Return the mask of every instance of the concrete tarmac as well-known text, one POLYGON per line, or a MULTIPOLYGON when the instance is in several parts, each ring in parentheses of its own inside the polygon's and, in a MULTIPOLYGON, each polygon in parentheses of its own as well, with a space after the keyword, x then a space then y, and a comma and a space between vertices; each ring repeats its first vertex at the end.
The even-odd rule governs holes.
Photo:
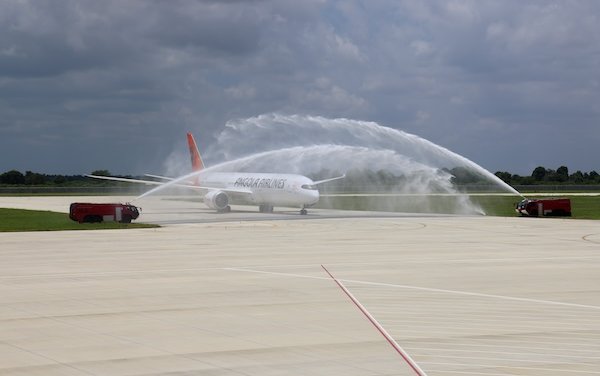
MULTIPOLYGON (((600 375, 600 223, 586 220, 405 215, 314 210, 305 217, 290 209, 271 215, 241 208, 228 215, 218 215, 198 204, 174 199, 154 198, 137 204, 144 208, 140 221, 162 223, 164 227, 153 229, 14 233, 0 234, 0 375, 416 375, 322 269, 323 264, 349 289, 428 375, 600 375)), ((123 198, 104 197, 0 197, 0 206, 67 211, 70 201, 127 201, 123 198)))

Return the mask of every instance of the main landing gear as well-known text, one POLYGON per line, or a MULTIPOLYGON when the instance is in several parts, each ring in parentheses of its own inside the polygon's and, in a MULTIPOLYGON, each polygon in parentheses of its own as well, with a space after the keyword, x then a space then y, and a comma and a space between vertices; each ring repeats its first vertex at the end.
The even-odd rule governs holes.
POLYGON ((264 213, 272 213, 274 208, 272 205, 271 205, 264 204, 259 206, 259 212, 264 213))
MULTIPOLYGON (((273 213, 274 206, 266 204, 261 204, 263 205, 259 205, 259 212, 262 213, 273 213)), ((303 208, 299 211, 300 215, 307 215, 308 212, 306 208, 305 207, 301 207, 303 208)))
POLYGON ((231 208, 228 204, 227 206, 221 209, 218 209, 217 212, 220 213, 227 213, 231 212, 231 208))

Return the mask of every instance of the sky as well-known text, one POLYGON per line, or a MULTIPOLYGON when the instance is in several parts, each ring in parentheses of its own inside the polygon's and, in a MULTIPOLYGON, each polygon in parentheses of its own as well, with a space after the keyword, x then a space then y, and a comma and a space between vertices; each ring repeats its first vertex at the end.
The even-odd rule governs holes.
POLYGON ((186 149, 185 132, 192 130, 202 151, 210 149, 229 122, 270 114, 281 114, 356 119, 412 133, 458 153, 489 170, 529 175, 537 165, 555 169, 564 164, 572 171, 600 171, 600 1, 491 1, 311 0, 133 1, 5 0, 0 2, 0 173, 12 169, 52 174, 83 174, 103 168, 117 174, 161 173, 174 150, 186 149))

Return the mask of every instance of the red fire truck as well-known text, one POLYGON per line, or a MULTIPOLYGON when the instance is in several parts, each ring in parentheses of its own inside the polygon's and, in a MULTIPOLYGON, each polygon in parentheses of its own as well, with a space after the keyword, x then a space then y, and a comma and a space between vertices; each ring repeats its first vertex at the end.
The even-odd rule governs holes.
POLYGON ((139 211, 137 207, 130 204, 112 203, 72 203, 70 206, 69 218, 80 223, 87 222, 91 222, 114 221, 124 223, 131 223, 132 220, 139 218, 139 211))
POLYGON ((543 199, 525 199, 518 203, 515 209, 517 213, 521 214, 523 216, 571 216, 571 203, 569 198, 545 198, 543 199))

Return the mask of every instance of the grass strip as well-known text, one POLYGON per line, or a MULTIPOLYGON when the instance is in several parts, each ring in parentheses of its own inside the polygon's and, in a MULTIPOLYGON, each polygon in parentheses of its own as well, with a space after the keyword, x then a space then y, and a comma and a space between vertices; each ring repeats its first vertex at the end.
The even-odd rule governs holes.
POLYGON ((40 231, 84 230, 119 229, 142 228, 153 228, 161 226, 151 224, 137 223, 126 224, 117 222, 87 223, 80 224, 69 219, 68 214, 48 211, 39 211, 29 210, 0 208, 0 232, 40 231))

